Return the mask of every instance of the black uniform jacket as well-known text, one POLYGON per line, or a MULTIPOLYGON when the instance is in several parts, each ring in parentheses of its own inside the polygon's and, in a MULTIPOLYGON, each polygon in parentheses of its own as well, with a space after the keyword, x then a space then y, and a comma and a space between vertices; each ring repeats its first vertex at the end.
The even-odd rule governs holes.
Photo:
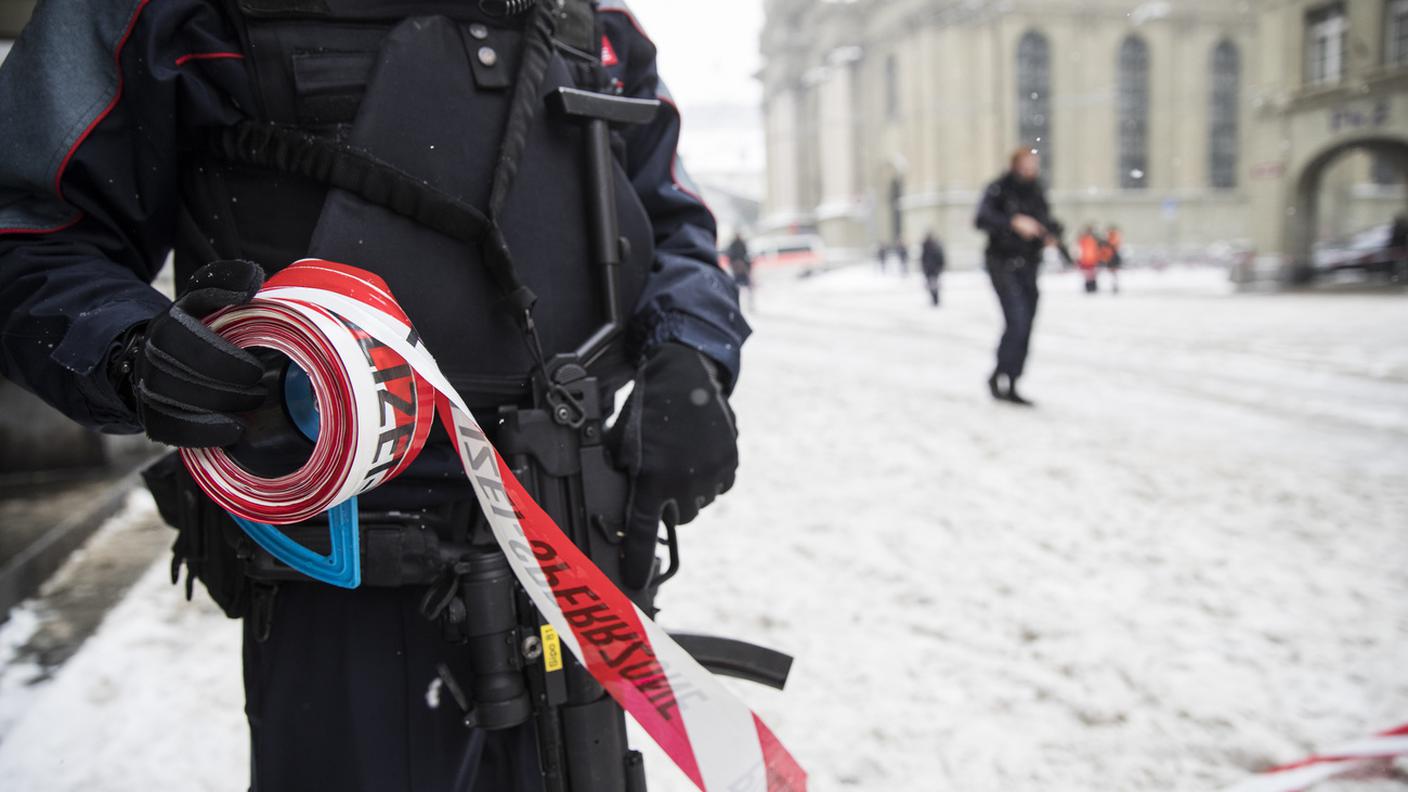
POLYGON ((1055 234, 1059 234, 1059 228, 1052 217, 1040 183, 1024 181, 1010 171, 986 188, 975 218, 975 226, 989 235, 988 257, 1005 259, 1018 258, 1033 264, 1040 261, 1045 243, 1043 239, 1026 240, 1011 229, 1011 220, 1015 215, 1022 214, 1033 218, 1055 234))

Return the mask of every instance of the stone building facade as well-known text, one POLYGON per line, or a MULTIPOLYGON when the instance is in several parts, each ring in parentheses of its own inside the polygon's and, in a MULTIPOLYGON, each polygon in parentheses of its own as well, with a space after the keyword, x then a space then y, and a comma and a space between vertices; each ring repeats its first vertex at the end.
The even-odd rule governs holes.
POLYGON ((1316 238, 1384 222, 1408 205, 1403 185, 1408 143, 1408 0, 767 0, 762 52, 768 177, 764 228, 816 229, 832 247, 866 249, 898 238, 911 245, 931 228, 967 263, 976 264, 982 240, 970 225, 977 196, 1019 145, 1042 152, 1055 213, 1072 230, 1087 223, 1120 225, 1133 248, 1160 255, 1196 255, 1215 242, 1238 241, 1276 266, 1290 266, 1316 238))

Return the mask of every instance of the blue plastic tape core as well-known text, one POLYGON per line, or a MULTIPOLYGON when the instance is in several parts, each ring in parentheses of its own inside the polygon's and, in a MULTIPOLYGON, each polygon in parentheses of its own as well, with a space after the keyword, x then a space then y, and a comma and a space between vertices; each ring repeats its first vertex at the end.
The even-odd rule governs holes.
POLYGON ((310 379, 306 373, 298 366, 290 363, 284 376, 284 392, 286 408, 291 419, 302 434, 310 441, 316 441, 320 430, 320 418, 310 379))
MULTIPOLYGON (((231 514, 235 522, 261 547, 287 566, 315 580, 348 589, 357 588, 361 583, 358 500, 353 497, 327 511, 331 549, 328 555, 321 555, 296 542, 274 526, 256 522, 231 514)), ((284 396, 288 414, 302 434, 311 441, 316 441, 320 428, 320 418, 308 376, 301 368, 290 363, 284 378, 284 396)))

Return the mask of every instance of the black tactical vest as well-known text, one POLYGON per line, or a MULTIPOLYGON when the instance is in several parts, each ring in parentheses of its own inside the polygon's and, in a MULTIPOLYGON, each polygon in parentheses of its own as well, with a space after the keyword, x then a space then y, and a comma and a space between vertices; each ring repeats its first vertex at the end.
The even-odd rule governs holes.
MULTIPOLYGON (((259 96, 259 107, 245 108, 256 122, 316 135, 386 163, 436 192, 485 211, 525 41, 529 1, 508 0, 228 0, 226 10, 240 32, 247 70, 259 96)), ((522 401, 533 365, 521 329, 485 263, 482 249, 292 168, 236 161, 213 150, 192 156, 182 167, 186 210, 175 256, 178 283, 211 258, 247 257, 271 272, 310 255, 375 271, 387 281, 452 383, 474 408, 522 401)), ((514 181, 499 219, 519 277, 538 297, 534 317, 547 355, 575 350, 605 319, 601 279, 591 262, 584 187, 584 142, 581 130, 540 103, 532 117, 514 181)), ((539 92, 544 97, 560 86, 603 91, 608 79, 598 60, 600 34, 588 0, 569 0, 559 5, 554 43, 539 92)), ((634 306, 654 255, 650 222, 618 161, 615 170, 618 212, 628 251, 618 283, 621 305, 634 306)), ((632 373, 620 342, 596 367, 599 378, 620 384, 632 373)))

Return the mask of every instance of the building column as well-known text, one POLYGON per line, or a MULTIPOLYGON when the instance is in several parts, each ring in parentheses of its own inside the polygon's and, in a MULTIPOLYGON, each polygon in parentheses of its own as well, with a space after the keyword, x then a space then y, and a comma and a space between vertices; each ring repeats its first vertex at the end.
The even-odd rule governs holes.
POLYGON ((767 174, 768 184, 767 203, 762 222, 767 229, 788 225, 803 212, 800 203, 800 149, 797 93, 793 87, 776 91, 765 104, 765 144, 768 163, 767 174))
POLYGON ((857 173, 859 168, 856 161, 859 117, 855 106, 856 66, 861 51, 856 47, 844 47, 832 51, 827 57, 826 77, 813 87, 818 96, 819 136, 819 166, 821 170, 821 198, 816 210, 818 227, 830 246, 852 247, 864 242, 863 218, 859 217, 857 173))

